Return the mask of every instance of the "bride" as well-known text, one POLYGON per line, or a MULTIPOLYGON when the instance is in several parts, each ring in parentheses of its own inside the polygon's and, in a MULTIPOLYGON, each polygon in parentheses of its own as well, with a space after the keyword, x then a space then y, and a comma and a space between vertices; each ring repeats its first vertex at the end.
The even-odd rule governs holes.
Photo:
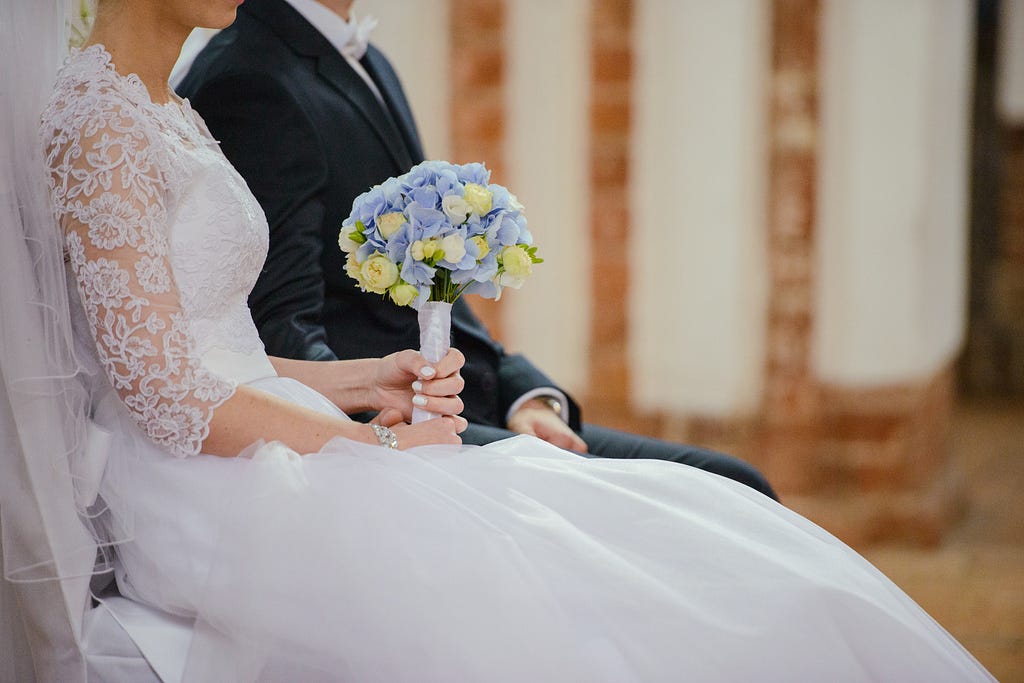
POLYGON ((266 357, 245 303, 267 248, 266 224, 260 208, 187 102, 174 97, 166 82, 184 39, 193 26, 224 27, 232 22, 239 0, 102 0, 90 42, 65 62, 42 118, 42 142, 53 212, 58 217, 73 290, 70 323, 92 423, 104 436, 106 463, 95 491, 81 493, 90 510, 102 501, 101 535, 117 543, 117 588, 130 598, 197 621, 186 673, 189 680, 430 681, 980 681, 992 678, 951 636, 864 559, 812 523, 743 485, 672 462, 584 459, 524 435, 485 447, 460 446, 459 352, 431 367, 413 350, 366 361, 314 364, 266 357), (412 426, 405 423, 413 402, 446 416, 412 426), (380 409, 377 425, 353 423, 344 413, 380 409))

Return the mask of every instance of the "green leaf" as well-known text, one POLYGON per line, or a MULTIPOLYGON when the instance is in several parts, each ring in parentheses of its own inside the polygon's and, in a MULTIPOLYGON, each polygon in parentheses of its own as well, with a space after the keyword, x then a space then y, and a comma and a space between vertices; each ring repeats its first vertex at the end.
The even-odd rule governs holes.
POLYGON ((364 233, 365 229, 365 224, 361 221, 357 220, 355 224, 356 230, 350 233, 349 234, 349 239, 358 244, 363 244, 367 242, 367 239, 364 233))

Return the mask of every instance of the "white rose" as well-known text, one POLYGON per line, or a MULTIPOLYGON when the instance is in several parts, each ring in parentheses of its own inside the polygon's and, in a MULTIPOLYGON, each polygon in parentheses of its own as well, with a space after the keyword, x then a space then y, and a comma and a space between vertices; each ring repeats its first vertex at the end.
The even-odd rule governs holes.
POLYGON ((515 194, 509 193, 509 208, 515 211, 523 212, 525 208, 523 204, 520 202, 515 194))
POLYGON ((465 242, 464 238, 458 234, 452 234, 445 237, 441 240, 441 248, 444 254, 444 259, 449 262, 456 264, 460 262, 466 255, 465 242))
POLYGON ((470 206, 463 197, 453 194, 442 197, 442 209, 453 225, 460 225, 465 222, 472 210, 470 206))

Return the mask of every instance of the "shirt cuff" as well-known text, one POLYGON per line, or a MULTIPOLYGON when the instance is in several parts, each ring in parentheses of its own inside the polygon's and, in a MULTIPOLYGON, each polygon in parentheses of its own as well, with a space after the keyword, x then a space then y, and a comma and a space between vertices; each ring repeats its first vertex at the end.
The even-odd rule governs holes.
POLYGON ((557 399, 561 405, 561 410, 560 417, 567 425, 569 421, 569 412, 567 396, 562 392, 552 387, 540 387, 531 390, 520 396, 511 406, 506 415, 506 425, 513 414, 514 415, 523 404, 532 399, 544 396, 557 399))

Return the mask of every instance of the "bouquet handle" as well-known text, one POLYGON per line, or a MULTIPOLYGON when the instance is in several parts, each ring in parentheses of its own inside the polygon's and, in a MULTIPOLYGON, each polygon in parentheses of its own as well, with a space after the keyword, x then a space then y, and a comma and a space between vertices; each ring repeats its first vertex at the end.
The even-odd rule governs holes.
MULTIPOLYGON (((420 308, 418 312, 418 319, 420 331, 420 352, 431 364, 439 361, 446 355, 450 348, 451 336, 451 318, 452 304, 447 302, 427 301, 420 308)), ((413 406, 412 424, 435 418, 441 415, 413 406)))

